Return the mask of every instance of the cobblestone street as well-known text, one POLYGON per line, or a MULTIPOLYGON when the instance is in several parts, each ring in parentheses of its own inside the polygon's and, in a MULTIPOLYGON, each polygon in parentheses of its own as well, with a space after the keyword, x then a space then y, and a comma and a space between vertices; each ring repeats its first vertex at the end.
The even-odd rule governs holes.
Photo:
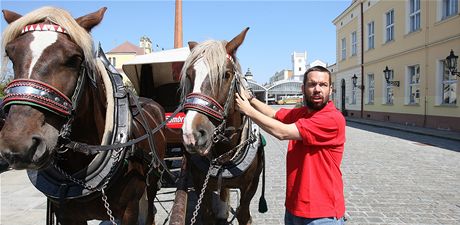
MULTIPOLYGON (((460 224, 460 169, 458 165, 460 161, 460 142, 385 128, 365 125, 348 121, 346 147, 342 167, 345 187, 347 225, 367 224, 460 224)), ((28 225, 45 224, 45 199, 29 182, 24 171, 8 171, 0 175, 1 200, 0 225, 28 225)), ((285 153, 288 141, 279 141, 268 135, 264 135, 267 139, 266 154, 267 165, 266 178, 266 195, 269 211, 264 214, 258 213, 258 205, 260 194, 260 187, 252 201, 251 210, 253 218, 253 224, 283 224, 285 184, 285 153)), ((157 202, 157 224, 163 224, 171 208, 173 193, 159 195, 162 205, 157 202)), ((232 206, 236 207, 237 192, 232 192, 232 206)), ((162 189, 160 193, 170 192, 174 189, 162 189)), ((100 224, 96 221, 91 221, 91 225, 100 224)), ((235 219, 232 224, 238 224, 235 219)))

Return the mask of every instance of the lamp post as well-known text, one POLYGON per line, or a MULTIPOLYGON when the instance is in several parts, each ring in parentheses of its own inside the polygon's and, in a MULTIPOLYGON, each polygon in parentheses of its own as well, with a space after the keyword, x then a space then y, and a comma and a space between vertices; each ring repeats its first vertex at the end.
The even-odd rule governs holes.
POLYGON ((356 87, 360 89, 363 89, 364 87, 364 85, 357 85, 357 80, 358 78, 355 73, 352 78, 352 82, 354 87, 356 87))
POLYGON ((455 55, 452 49, 451 50, 449 56, 446 57, 446 61, 447 67, 450 72, 452 75, 456 75, 460 77, 460 72, 457 72, 457 64, 458 56, 455 55))
POLYGON ((397 81, 390 80, 392 74, 392 70, 389 69, 388 66, 386 66, 384 72, 383 70, 385 78, 385 79, 387 83, 388 84, 392 86, 396 86, 399 87, 401 82, 397 81))
POLYGON ((355 73, 352 78, 352 82, 354 87, 358 86, 357 85, 357 77, 355 73))

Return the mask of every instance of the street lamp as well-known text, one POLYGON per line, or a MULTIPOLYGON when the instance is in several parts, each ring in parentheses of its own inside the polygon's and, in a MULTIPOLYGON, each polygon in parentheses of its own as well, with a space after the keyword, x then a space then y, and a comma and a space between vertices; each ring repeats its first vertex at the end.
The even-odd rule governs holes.
POLYGON ((446 57, 446 61, 447 67, 450 72, 452 75, 456 75, 460 77, 460 72, 457 72, 457 64, 458 56, 454 55, 454 53, 452 49, 451 48, 450 55, 446 57))
POLYGON ((352 82, 354 87, 358 86, 357 85, 357 77, 355 73, 352 78, 352 82))
POLYGON ((362 85, 357 85, 357 80, 358 78, 355 73, 352 78, 352 82, 354 87, 359 87, 357 88, 362 89, 365 87, 362 85))
POLYGON ((390 70, 386 65, 384 72, 383 70, 385 78, 387 83, 388 84, 392 86, 396 86, 398 87, 400 86, 400 82, 398 81, 396 81, 390 80, 390 76, 392 75, 393 70, 390 70))

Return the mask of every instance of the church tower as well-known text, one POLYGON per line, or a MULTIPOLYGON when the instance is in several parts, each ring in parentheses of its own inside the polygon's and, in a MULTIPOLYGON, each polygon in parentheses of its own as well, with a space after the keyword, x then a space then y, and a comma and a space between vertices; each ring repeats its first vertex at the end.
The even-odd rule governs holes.
POLYGON ((304 53, 300 53, 294 52, 292 55, 292 62, 293 70, 292 68, 293 74, 293 80, 303 81, 303 76, 306 71, 307 54, 306 50, 304 53))
POLYGON ((150 39, 146 36, 142 36, 140 39, 139 47, 143 49, 144 49, 144 54, 148 54, 152 52, 152 43, 150 39))

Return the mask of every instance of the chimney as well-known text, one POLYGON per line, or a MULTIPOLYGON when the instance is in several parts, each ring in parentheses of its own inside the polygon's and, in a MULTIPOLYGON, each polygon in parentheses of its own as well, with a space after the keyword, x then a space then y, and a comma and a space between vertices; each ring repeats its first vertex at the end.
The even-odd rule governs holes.
POLYGON ((176 0, 175 7, 175 20, 174 39, 174 48, 181 48, 183 47, 183 43, 182 24, 182 0, 176 0))

